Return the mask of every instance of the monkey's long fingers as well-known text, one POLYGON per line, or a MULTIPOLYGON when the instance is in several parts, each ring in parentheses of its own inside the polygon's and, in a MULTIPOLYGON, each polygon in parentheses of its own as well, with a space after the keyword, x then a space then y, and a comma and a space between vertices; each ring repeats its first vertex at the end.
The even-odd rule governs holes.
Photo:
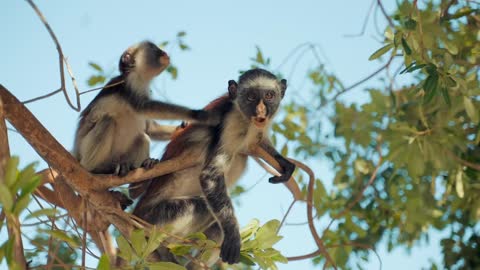
POLYGON ((154 168, 152 167, 160 162, 160 160, 158 159, 153 158, 149 158, 145 160, 144 160, 142 164, 141 163, 141 167, 146 168, 144 169, 149 169, 154 168))
POLYGON ((221 247, 221 251, 220 256, 222 260, 223 261, 229 264, 234 264, 239 262, 240 256, 240 249, 241 245, 240 243, 240 239, 233 239, 230 237, 228 237, 224 239, 224 240, 221 247))

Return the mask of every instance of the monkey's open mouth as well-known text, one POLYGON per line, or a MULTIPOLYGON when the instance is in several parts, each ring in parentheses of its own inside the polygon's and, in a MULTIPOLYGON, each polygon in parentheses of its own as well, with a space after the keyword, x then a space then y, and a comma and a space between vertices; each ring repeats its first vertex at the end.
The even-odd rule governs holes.
POLYGON ((267 123, 266 118, 262 117, 253 117, 253 122, 256 127, 261 128, 265 127, 265 126, 267 123))

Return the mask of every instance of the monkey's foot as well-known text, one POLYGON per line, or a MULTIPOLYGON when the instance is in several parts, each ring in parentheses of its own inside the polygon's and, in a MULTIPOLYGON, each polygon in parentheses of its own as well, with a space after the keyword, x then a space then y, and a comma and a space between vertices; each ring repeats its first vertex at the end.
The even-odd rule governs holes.
POLYGON ((152 167, 160 162, 160 160, 159 159, 151 158, 147 158, 146 161, 145 159, 141 165, 141 167, 142 167, 148 170, 152 168, 154 168, 152 167))
POLYGON ((110 192, 117 201, 119 201, 121 207, 123 211, 124 210, 134 202, 126 195, 119 191, 117 191, 111 190, 110 192))
POLYGON ((240 251, 241 245, 240 236, 239 232, 235 232, 237 233, 225 234, 223 242, 221 247, 220 254, 220 258, 221 258, 223 262, 225 262, 229 264, 234 264, 239 262, 240 256, 240 251))
POLYGON ((126 175, 130 171, 134 169, 136 169, 135 168, 132 163, 120 163, 116 165, 114 172, 114 174, 119 176, 122 177, 126 175))

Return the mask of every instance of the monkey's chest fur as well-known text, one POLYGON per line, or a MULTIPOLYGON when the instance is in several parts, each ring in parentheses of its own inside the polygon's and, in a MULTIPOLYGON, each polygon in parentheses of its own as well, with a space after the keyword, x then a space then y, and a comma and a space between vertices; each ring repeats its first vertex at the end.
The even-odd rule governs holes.
MULTIPOLYGON (((221 129, 220 136, 216 136, 218 131, 218 127, 210 127, 202 125, 194 125, 186 137, 183 144, 186 148, 184 153, 198 157, 202 160, 207 160, 210 150, 210 146, 216 142, 212 141, 218 138, 218 145, 221 155, 215 158, 215 162, 220 162, 219 167, 224 175, 227 188, 233 186, 244 172, 247 164, 247 151, 250 146, 258 143, 265 135, 265 131, 257 128, 237 110, 233 110, 225 115, 224 125, 221 129)), ((154 179, 148 190, 136 207, 134 214, 150 222, 160 224, 167 224, 170 215, 167 207, 174 208, 177 213, 189 212, 204 216, 200 218, 194 218, 197 229, 200 229, 214 220, 213 216, 209 215, 205 204, 201 203, 204 197, 199 179, 204 163, 196 166, 154 179)), ((193 229, 191 221, 188 229, 193 229)))

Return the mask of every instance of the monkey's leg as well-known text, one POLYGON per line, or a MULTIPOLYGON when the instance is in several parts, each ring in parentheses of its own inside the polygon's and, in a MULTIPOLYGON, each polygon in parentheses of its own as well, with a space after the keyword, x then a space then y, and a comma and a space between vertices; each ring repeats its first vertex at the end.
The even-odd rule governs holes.
POLYGON ((112 117, 105 115, 98 120, 91 129, 84 137, 79 148, 80 164, 89 171, 95 173, 110 173, 113 169, 111 163, 111 154, 114 142, 115 135, 115 128, 116 126, 115 121, 112 117))
POLYGON ((220 224, 224 237, 221 247, 220 256, 224 262, 231 264, 238 263, 240 255, 240 249, 241 243, 239 230, 232 203, 227 191, 224 174, 224 167, 229 158, 229 157, 223 154, 216 154, 210 162, 205 167, 202 171, 200 177, 200 183, 210 209, 220 224))

